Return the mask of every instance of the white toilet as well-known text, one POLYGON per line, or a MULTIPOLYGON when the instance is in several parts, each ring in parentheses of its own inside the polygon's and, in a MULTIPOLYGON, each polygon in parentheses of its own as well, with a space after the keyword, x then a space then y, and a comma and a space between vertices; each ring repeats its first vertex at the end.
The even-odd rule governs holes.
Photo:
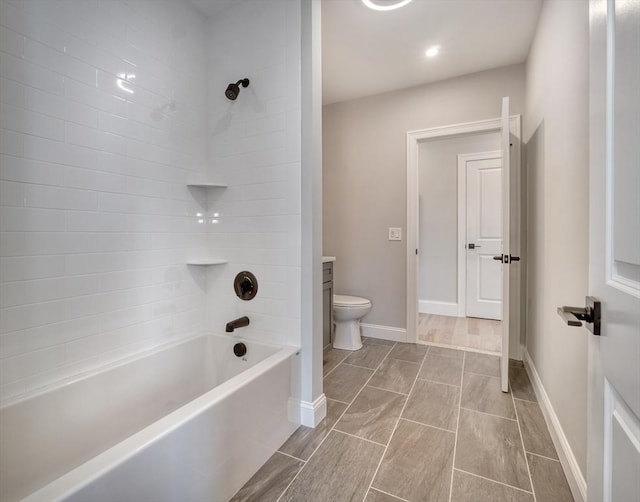
POLYGON ((346 350, 359 350, 362 346, 360 327, 360 320, 371 310, 372 304, 370 300, 363 298, 353 296, 339 295, 333 295, 333 310, 335 325, 335 331, 333 345, 334 348, 346 350))

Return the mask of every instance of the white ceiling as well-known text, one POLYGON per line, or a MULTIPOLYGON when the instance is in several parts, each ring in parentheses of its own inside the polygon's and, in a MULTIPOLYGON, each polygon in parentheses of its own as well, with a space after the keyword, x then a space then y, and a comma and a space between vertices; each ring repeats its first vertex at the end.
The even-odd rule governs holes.
POLYGON ((327 104, 414 86, 501 66, 523 62, 526 58, 534 33, 542 0, 415 0, 403 8, 385 12, 374 11, 366 7, 361 0, 322 0, 323 76, 323 102, 327 104), (427 58, 424 51, 432 45, 441 45, 440 54, 434 58, 427 58))

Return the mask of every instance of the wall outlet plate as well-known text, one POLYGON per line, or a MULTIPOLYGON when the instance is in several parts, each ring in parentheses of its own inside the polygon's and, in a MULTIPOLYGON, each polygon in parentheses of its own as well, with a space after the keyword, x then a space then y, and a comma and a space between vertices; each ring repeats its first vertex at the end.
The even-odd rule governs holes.
POLYGON ((389 227, 388 232, 388 237, 389 241, 401 241, 402 239, 402 229, 398 227, 389 227))

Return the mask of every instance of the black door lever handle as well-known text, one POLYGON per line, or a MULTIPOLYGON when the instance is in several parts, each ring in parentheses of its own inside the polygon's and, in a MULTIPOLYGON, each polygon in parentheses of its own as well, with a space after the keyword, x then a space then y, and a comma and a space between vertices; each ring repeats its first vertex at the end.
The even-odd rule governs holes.
POLYGON ((493 257, 493 260, 502 262, 503 263, 508 264, 515 261, 520 261, 520 257, 516 256, 508 255, 498 255, 493 257))
POLYGON ((562 306, 557 308, 558 313, 568 326, 580 327, 584 321, 587 328, 595 335, 601 335, 601 302, 592 296, 587 296, 585 300, 585 307, 562 306))

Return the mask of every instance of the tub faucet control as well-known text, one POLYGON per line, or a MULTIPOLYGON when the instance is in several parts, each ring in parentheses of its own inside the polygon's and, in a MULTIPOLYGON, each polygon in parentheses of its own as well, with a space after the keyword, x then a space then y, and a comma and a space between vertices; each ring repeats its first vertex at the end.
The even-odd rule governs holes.
POLYGON ((229 322, 226 325, 226 332, 230 333, 233 332, 237 328, 248 326, 250 323, 250 319, 246 316, 244 316, 229 322))

